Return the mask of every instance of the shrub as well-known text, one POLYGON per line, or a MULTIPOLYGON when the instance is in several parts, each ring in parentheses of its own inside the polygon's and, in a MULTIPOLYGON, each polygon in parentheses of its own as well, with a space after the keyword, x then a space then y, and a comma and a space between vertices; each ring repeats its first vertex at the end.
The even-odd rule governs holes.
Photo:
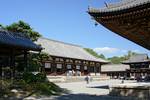
POLYGON ((46 83, 36 83, 35 88, 35 89, 37 92, 38 93, 46 95, 52 95, 51 85, 49 85, 46 83))
POLYGON ((24 79, 26 83, 32 83, 41 82, 45 82, 46 80, 46 75, 43 73, 39 73, 35 75, 30 72, 26 73, 24 73, 23 76, 23 81, 24 79))
POLYGON ((27 72, 23 74, 23 80, 27 83, 31 83, 36 81, 36 79, 35 75, 29 72, 27 72))
POLYGON ((16 80, 14 78, 13 83, 11 86, 11 89, 15 89, 13 88, 18 89, 25 89, 27 84, 25 81, 25 80, 22 79, 16 80))
POLYGON ((9 95, 10 93, 10 89, 11 85, 12 85, 10 80, 0 80, 0 97, 5 95, 5 94, 9 95))
POLYGON ((58 86, 51 82, 47 81, 46 80, 46 75, 42 73, 39 73, 35 75, 29 72, 28 73, 24 73, 23 75, 23 79, 15 80, 14 79, 12 83, 12 80, 0 80, 0 83, 3 83, 1 84, 0 85, 1 86, 0 91, 0 97, 5 95, 10 96, 14 96, 14 94, 12 94, 11 89, 15 89, 20 90, 20 89, 27 93, 28 94, 24 94, 24 95, 28 95, 29 93, 29 96, 33 94, 42 95, 50 95, 59 94, 63 92, 63 89, 62 89, 58 86))
POLYGON ((42 73, 38 73, 37 75, 36 73, 36 81, 39 82, 45 82, 46 80, 46 74, 42 73))

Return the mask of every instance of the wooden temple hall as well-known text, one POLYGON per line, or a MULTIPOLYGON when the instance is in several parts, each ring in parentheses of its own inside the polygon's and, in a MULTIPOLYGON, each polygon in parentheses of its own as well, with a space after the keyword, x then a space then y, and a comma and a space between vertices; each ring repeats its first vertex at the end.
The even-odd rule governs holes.
POLYGON ((86 51, 85 51, 83 47, 76 45, 62 42, 45 38, 39 38, 37 42, 39 45, 40 43, 43 48, 43 52, 45 52, 50 55, 49 59, 43 62, 44 68, 45 66, 45 71, 47 74, 48 75, 56 75, 73 76, 78 76, 90 74, 91 75, 100 75, 101 67, 102 63, 103 64, 109 63, 108 62, 102 59, 96 58, 90 54, 86 51))
POLYGON ((1 28, 0 30, 0 78, 13 78, 18 77, 20 76, 15 74, 18 74, 20 72, 25 71, 28 66, 28 56, 27 56, 29 51, 36 51, 40 52, 42 49, 42 48, 34 43, 22 33, 14 33, 2 30, 1 28))
POLYGON ((109 76, 111 78, 119 78, 124 77, 128 79, 134 79, 138 76, 144 77, 149 76, 150 76, 150 60, 147 54, 138 54, 133 56, 132 56, 127 60, 123 61, 122 64, 110 64, 102 65, 101 68, 101 76, 109 76))
POLYGON ((149 77, 150 75, 150 60, 147 54, 137 54, 139 55, 132 56, 127 60, 122 62, 123 64, 131 66, 130 67, 130 69, 126 69, 126 76, 128 77, 132 77, 143 76, 144 77, 148 75, 149 77))

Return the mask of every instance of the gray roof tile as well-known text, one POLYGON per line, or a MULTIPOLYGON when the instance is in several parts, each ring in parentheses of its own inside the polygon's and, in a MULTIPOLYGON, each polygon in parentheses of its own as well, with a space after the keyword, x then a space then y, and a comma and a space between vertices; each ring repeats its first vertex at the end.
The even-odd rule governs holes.
POLYGON ((84 50, 83 47, 76 45, 62 42, 58 41, 45 38, 39 38, 37 42, 37 44, 42 44, 40 45, 44 48, 43 51, 44 52, 48 53, 49 55, 62 57, 71 58, 86 60, 94 61, 99 62, 108 63, 108 61, 98 58, 96 58, 84 50))
POLYGON ((91 12, 98 12, 96 13, 100 12, 99 13, 107 12, 111 12, 121 10, 127 9, 141 5, 145 4, 150 3, 150 0, 121 0, 120 2, 112 4, 108 4, 108 6, 100 9, 89 8, 89 12, 93 13, 91 12))
POLYGON ((101 68, 101 72, 112 72, 123 71, 127 71, 125 70, 130 68, 129 65, 119 64, 105 64, 107 65, 102 65, 101 68))
POLYGON ((128 63, 133 63, 146 62, 150 62, 150 59, 149 59, 147 54, 140 54, 132 56, 131 56, 128 60, 121 62, 125 64, 128 63))
POLYGON ((2 29, 0 29, 0 45, 3 46, 1 45, 6 46, 17 48, 16 47, 23 49, 31 50, 36 51, 40 51, 42 48, 31 41, 30 39, 23 35, 23 33, 17 33, 6 31, 2 29))

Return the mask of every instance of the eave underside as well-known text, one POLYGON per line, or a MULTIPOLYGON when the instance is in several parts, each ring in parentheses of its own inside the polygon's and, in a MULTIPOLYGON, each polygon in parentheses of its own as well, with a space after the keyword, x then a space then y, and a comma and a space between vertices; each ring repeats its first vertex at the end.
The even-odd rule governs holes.
POLYGON ((94 17, 95 20, 107 28, 121 36, 131 41, 144 47, 145 48, 150 50, 150 8, 146 8, 144 9, 132 12, 130 12, 118 15, 108 16, 102 16, 104 17, 98 16, 101 14, 95 13, 96 14, 92 13, 89 13, 90 15, 94 17))

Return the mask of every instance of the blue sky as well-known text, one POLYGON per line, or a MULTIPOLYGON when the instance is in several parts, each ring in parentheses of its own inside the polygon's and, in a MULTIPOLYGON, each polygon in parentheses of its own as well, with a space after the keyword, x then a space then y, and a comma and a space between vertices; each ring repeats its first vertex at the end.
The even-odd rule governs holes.
POLYGON ((0 23, 4 25, 8 25, 19 20, 22 20, 30 24, 34 29, 35 30, 39 32, 45 37, 52 39, 80 45, 84 47, 92 48, 98 52, 98 53, 102 53, 106 56, 108 57, 115 56, 119 56, 127 53, 128 50, 137 51, 135 52, 144 53, 150 53, 149 51, 117 35, 100 25, 99 25, 95 27, 94 22, 88 14, 87 12, 88 6, 92 7, 99 8, 104 6, 104 1, 110 2, 111 1, 119 1, 117 0, 2 0, 0 1, 1 5, 0 8, 1 10, 0 23))

